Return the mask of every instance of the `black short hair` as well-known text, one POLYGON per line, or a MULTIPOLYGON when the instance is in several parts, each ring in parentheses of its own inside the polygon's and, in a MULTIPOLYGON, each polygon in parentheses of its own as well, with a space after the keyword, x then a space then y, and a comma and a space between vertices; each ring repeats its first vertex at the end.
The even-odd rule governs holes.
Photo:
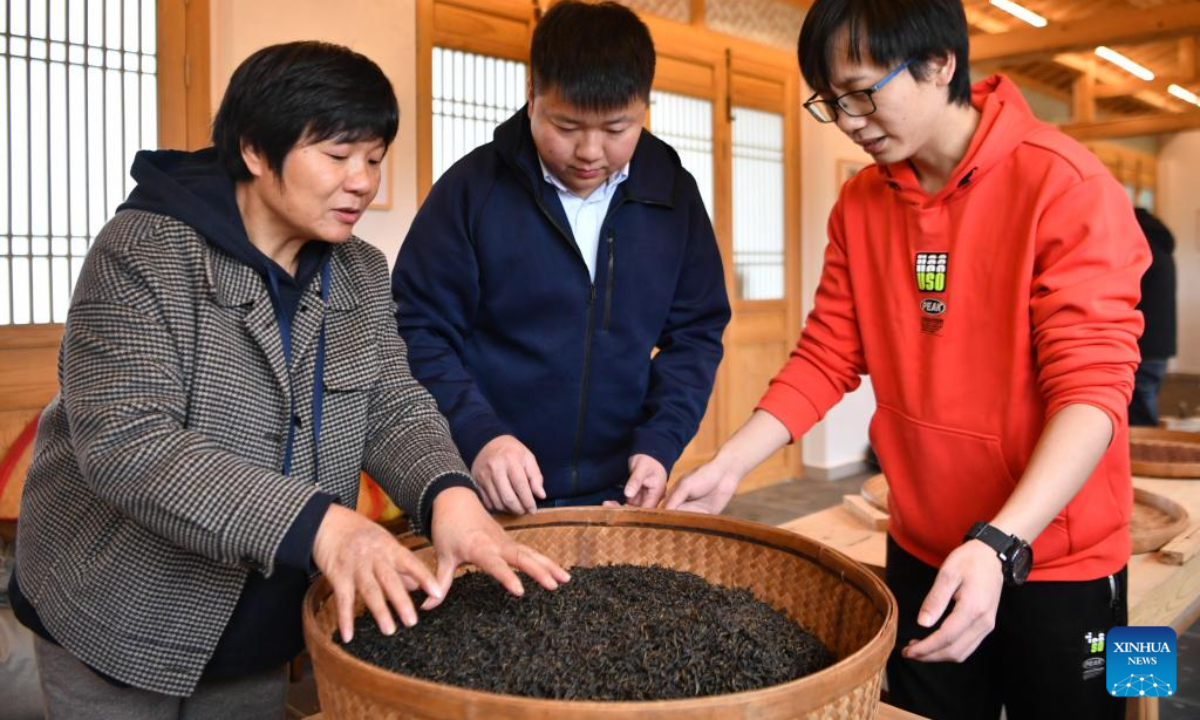
POLYGON ((538 22, 533 35, 531 49, 532 86, 534 97, 556 87, 566 103, 585 110, 610 110, 624 107, 637 98, 648 102, 654 75, 656 58, 652 38, 646 25, 630 10, 613 2, 589 3, 565 0, 554 5, 538 22))
POLYGON ((829 91, 834 38, 845 27, 848 31, 848 51, 850 61, 862 62, 864 49, 870 60, 882 66, 898 65, 911 58, 917 58, 907 69, 916 80, 925 80, 929 70, 927 61, 952 52, 956 58, 956 70, 949 86, 950 103, 969 104, 971 96, 968 50, 969 46, 968 27, 961 0, 817 0, 805 18, 798 41, 798 57, 803 77, 815 92, 829 91))
POLYGON ((398 128, 399 110, 393 87, 378 65, 366 57, 340 45, 314 41, 303 41, 269 46, 254 53, 235 69, 213 123, 212 140, 224 169, 238 182, 252 178, 240 154, 243 143, 264 154, 269 167, 277 174, 282 174, 285 157, 300 142, 318 142, 334 138, 345 141, 382 140, 387 148, 394 139, 398 128))

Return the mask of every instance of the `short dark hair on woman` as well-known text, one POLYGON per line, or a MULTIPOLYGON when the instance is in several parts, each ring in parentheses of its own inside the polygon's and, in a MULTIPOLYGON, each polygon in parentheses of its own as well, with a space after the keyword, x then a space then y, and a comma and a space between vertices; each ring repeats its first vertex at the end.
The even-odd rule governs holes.
POLYGON ((621 108, 638 99, 648 102, 655 69, 655 51, 648 28, 632 11, 613 2, 589 3, 565 0, 554 5, 539 21, 534 32, 531 47, 532 86, 535 97, 555 87, 567 103, 585 110, 609 110, 621 108))
POLYGON ((212 140, 224 169, 238 182, 252 177, 241 156, 243 143, 261 152, 274 172, 281 175, 286 156, 299 142, 382 140, 387 148, 396 136, 400 113, 391 83, 378 66, 368 58, 341 45, 312 41, 303 41, 270 46, 257 51, 238 66, 231 79, 213 123, 212 140))
POLYGON ((967 22, 961 0, 817 0, 805 18, 798 41, 798 56, 802 73, 807 83, 815 92, 827 92, 830 87, 835 37, 844 28, 848 30, 848 54, 852 62, 862 62, 865 51, 868 60, 885 67, 898 65, 911 58, 918 59, 907 69, 916 80, 925 80, 929 71, 928 61, 952 52, 956 58, 956 70, 949 86, 949 100, 953 103, 968 105, 971 96, 968 49, 969 45, 967 22))

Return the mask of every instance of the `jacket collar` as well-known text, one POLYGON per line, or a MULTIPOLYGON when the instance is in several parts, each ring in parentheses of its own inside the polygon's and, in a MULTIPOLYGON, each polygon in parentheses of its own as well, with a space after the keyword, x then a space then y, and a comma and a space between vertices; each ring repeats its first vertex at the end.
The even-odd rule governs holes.
MULTIPOLYGON (((269 303, 269 295, 266 283, 258 271, 211 245, 206 244, 207 254, 206 276, 218 305, 232 307, 256 303, 260 301, 269 303)), ((335 246, 328 261, 331 265, 331 286, 329 292, 329 308, 336 310, 351 310, 357 307, 358 301, 352 289, 354 285, 345 257, 345 247, 335 246)), ((305 294, 319 295, 320 273, 317 273, 306 289, 305 294)))

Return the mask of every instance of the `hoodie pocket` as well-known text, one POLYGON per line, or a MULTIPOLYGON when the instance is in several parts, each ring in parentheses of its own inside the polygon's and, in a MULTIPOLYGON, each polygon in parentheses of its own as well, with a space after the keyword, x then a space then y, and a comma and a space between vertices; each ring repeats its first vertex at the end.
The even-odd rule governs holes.
MULTIPOLYGON (((889 495, 890 531, 902 542, 929 559, 941 560, 962 543, 964 535, 973 523, 992 519, 1011 495, 1016 482, 1004 459, 999 437, 941 426, 918 420, 881 404, 871 422, 871 441, 877 452, 891 489, 889 495)), ((1057 547, 1042 547, 1043 551, 1057 556, 1065 553, 1067 544, 1060 517, 1042 536, 1057 547)), ((1035 560, 1043 557, 1035 546, 1035 560)))

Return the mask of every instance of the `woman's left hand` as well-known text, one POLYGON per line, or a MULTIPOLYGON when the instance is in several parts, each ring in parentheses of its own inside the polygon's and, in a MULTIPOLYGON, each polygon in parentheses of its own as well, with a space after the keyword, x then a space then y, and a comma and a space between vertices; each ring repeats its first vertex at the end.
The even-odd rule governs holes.
MULTIPOLYGON (((548 590, 556 590, 560 584, 570 580, 570 575, 552 560, 511 538, 488 513, 473 490, 463 487, 451 487, 440 493, 434 500, 431 534, 437 557, 437 581, 444 599, 449 591, 456 569, 467 562, 473 564, 497 580, 513 595, 522 596, 524 589, 513 568, 523 571, 548 590)), ((422 605, 422 610, 430 610, 443 601, 431 596, 422 605)))

